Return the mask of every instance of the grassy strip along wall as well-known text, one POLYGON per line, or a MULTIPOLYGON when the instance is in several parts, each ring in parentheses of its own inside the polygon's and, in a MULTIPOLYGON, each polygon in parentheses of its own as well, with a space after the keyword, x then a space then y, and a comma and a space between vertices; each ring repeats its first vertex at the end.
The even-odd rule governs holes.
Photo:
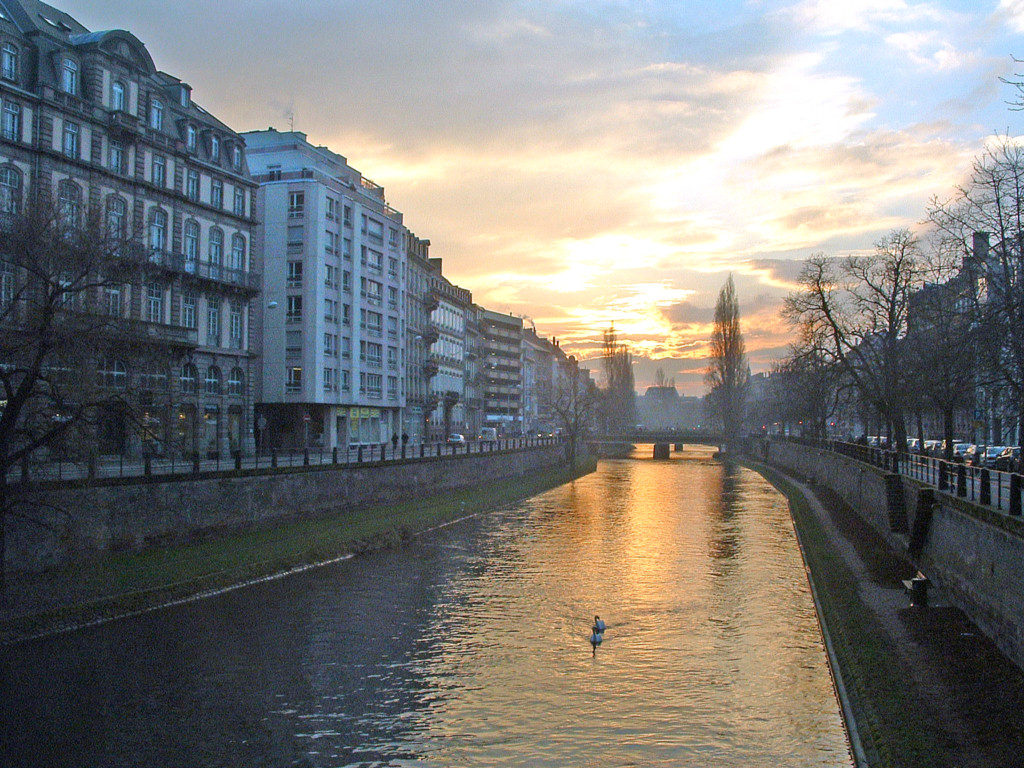
POLYGON ((871 766, 921 766, 941 763, 942 746, 934 742, 915 719, 917 697, 914 692, 915 685, 898 660, 899 653, 871 610, 860 598, 857 579, 838 553, 802 493, 781 474, 763 465, 751 464, 752 468, 761 473, 788 498, 807 568, 815 586, 820 620, 827 626, 862 745, 871 766))
POLYGON ((422 530, 472 514, 484 512, 555 487, 596 469, 596 460, 583 461, 575 471, 564 466, 403 502, 351 509, 338 513, 252 529, 188 544, 113 555, 66 569, 50 583, 72 585, 62 605, 0 623, 0 642, 135 611, 273 574, 304 565, 328 561, 343 555, 397 545, 422 530))

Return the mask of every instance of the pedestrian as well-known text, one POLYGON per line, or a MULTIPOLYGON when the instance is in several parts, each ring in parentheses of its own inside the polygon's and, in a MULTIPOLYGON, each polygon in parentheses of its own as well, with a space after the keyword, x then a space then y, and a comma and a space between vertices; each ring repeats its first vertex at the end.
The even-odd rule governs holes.
POLYGON ((410 438, 408 434, 404 432, 402 433, 401 439, 403 447, 407 446, 408 443, 410 438))
POLYGON ((391 441, 393 448, 393 454, 397 452, 397 447, 399 439, 397 433, 393 433, 391 441))

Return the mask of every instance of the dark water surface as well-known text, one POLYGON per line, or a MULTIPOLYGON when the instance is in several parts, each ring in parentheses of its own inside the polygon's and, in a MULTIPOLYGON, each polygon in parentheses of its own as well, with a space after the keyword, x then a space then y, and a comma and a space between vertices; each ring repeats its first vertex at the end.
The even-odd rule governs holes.
POLYGON ((401 550, 374 554, 209 599, 53 638, 0 649, 0 766, 735 766, 849 766, 851 760, 806 579, 784 499, 754 472, 727 469, 695 451, 662 463, 645 459, 604 461, 597 473, 513 507, 434 531, 401 550), (587 640, 594 613, 610 627, 595 654, 587 640))

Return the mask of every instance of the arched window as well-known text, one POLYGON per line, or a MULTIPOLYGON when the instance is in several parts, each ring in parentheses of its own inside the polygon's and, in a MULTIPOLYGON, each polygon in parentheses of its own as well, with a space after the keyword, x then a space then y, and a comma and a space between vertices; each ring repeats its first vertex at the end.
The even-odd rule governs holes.
POLYGON ((77 62, 71 59, 64 59, 62 66, 62 74, 61 81, 62 89, 65 93, 78 96, 79 90, 79 68, 77 62))
POLYGON ((228 394, 238 396, 243 394, 244 384, 244 374, 241 368, 235 366, 230 373, 228 383, 228 394))
POLYGON ((207 370, 205 382, 205 393, 215 395, 220 394, 221 390, 221 374, 220 369, 216 366, 211 365, 207 370))
POLYGON ((155 254, 163 253, 166 249, 167 241, 167 216, 166 212, 159 208, 154 208, 151 212, 149 226, 149 244, 152 252, 155 254))
POLYGON ((124 240, 127 236, 128 225, 127 222, 127 202, 122 198, 115 195, 110 195, 107 199, 107 224, 108 234, 111 239, 119 242, 124 240))
POLYGON ((238 272, 242 272, 245 268, 246 246, 245 236, 236 233, 232 238, 232 244, 230 268, 238 272))
POLYGON ((81 188, 75 183, 66 179, 58 182, 58 208, 62 220, 65 225, 73 227, 81 226, 82 218, 82 195, 81 188))
POLYGON ((104 357, 99 360, 97 368, 97 386, 122 390, 127 387, 127 369, 124 363, 120 360, 104 357))
POLYGON ((224 236, 223 231, 217 228, 211 228, 210 232, 209 249, 209 262, 214 265, 222 265, 223 259, 224 236))
POLYGON ((180 387, 182 393, 191 394, 197 393, 198 389, 198 371, 195 365, 191 363, 187 363, 182 366, 180 377, 180 387))
POLYGON ((9 42, 3 44, 0 54, 0 77, 6 80, 13 81, 18 81, 20 66, 20 52, 17 46, 9 42))
POLYGON ((22 174, 15 168, 10 166, 0 167, 0 213, 7 214, 16 214, 20 211, 22 188, 22 174))
POLYGON ((199 252, 200 226, 195 220, 188 220, 184 225, 183 242, 184 254, 186 263, 193 265, 191 269, 186 267, 187 271, 194 271, 194 263, 198 260, 199 252))
POLYGON ((124 84, 119 81, 114 81, 111 86, 111 109, 117 111, 126 111, 126 90, 124 84))

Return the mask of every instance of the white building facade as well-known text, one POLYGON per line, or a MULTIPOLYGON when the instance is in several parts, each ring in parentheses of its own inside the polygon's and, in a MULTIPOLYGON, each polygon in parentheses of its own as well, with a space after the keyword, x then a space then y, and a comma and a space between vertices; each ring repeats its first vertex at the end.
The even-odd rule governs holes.
POLYGON ((342 156, 326 148, 310 144, 304 133, 270 130, 245 133, 251 171, 260 185, 257 201, 260 240, 265 250, 262 314, 264 359, 259 423, 265 426, 268 445, 284 448, 330 448, 388 443, 404 433, 406 332, 405 311, 407 233, 401 213, 387 205, 383 188, 364 178, 342 156))

